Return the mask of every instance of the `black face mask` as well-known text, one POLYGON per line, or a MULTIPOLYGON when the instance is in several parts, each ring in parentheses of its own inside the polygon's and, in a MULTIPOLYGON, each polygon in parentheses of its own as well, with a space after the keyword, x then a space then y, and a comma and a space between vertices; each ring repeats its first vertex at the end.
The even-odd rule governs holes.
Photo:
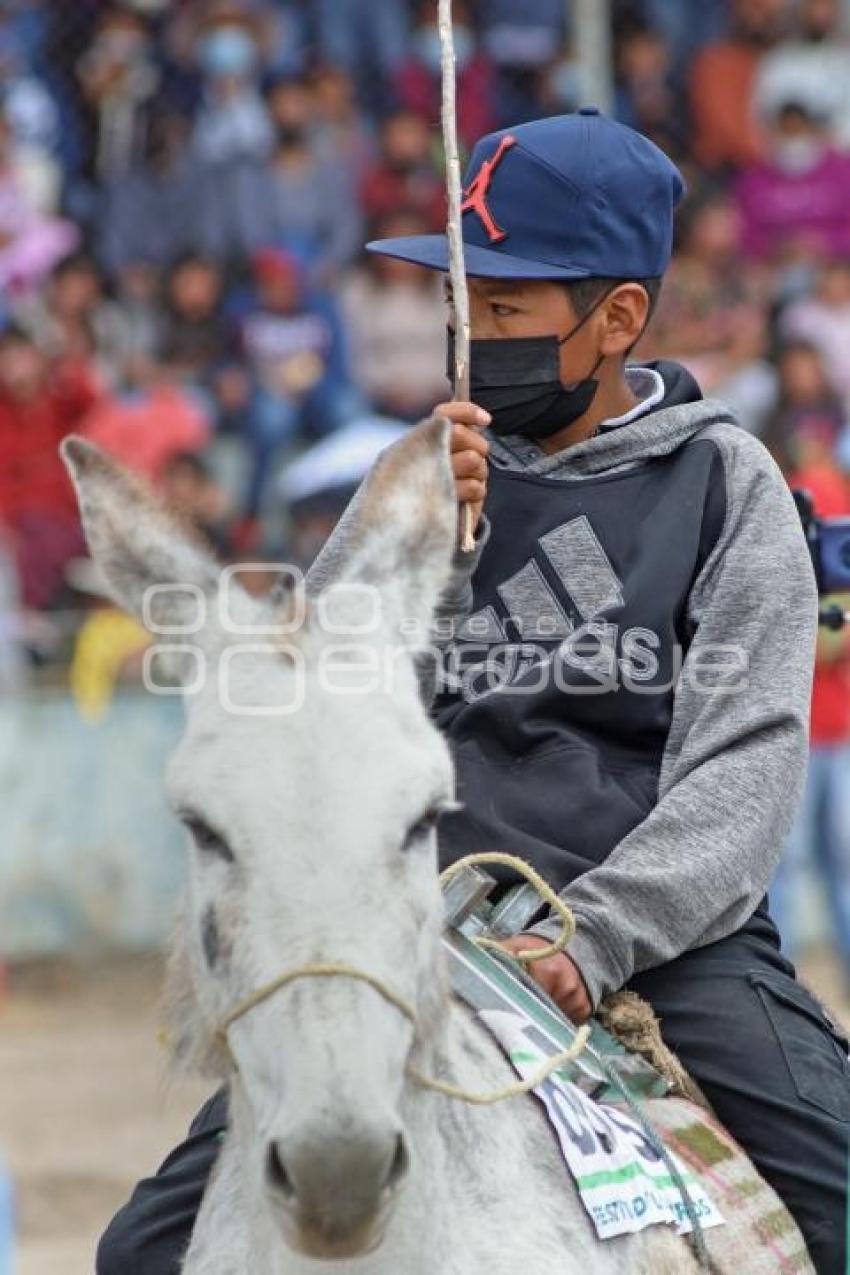
MULTIPOLYGON (((492 418, 491 428, 496 435, 519 434, 535 441, 546 439, 583 417, 591 406, 600 385, 595 375, 605 358, 601 354, 587 377, 568 389, 562 384, 560 369, 560 348, 580 330, 606 298, 606 293, 564 338, 554 336, 481 340, 471 341, 471 396, 474 403, 489 412, 492 418)), ((453 381, 455 364, 455 335, 449 328, 448 353, 448 376, 453 381)))

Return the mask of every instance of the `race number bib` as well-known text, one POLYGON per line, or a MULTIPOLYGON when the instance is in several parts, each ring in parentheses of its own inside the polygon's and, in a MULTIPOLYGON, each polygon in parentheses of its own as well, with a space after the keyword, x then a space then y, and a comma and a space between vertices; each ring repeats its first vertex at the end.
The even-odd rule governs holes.
MULTIPOLYGON (((680 1192, 665 1163, 634 1118, 617 1108, 597 1103, 556 1072, 533 1091, 545 1107, 579 1194, 600 1239, 607 1239, 658 1224, 671 1225, 682 1235, 692 1229, 680 1192)), ((546 1058, 525 1031, 523 1018, 507 1011, 480 1011, 480 1018, 508 1055, 519 1075, 525 1079, 540 1069, 546 1058)), ((670 1153, 690 1196, 696 1216, 703 1229, 722 1224, 724 1220, 693 1174, 670 1153)))

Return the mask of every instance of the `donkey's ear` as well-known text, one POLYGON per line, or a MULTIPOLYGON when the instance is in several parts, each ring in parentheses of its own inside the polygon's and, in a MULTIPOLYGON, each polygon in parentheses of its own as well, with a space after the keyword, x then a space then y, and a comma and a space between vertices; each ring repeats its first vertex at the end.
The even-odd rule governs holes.
POLYGON ((148 625, 165 632, 190 631, 201 626, 199 613, 207 606, 201 595, 209 595, 217 586, 220 569, 213 556, 173 515, 169 514, 140 479, 109 459, 98 447, 74 435, 63 441, 60 452, 76 488, 84 529, 93 559, 101 570, 112 598, 148 625))
POLYGON ((372 470, 361 492, 350 555, 340 581, 375 587, 387 621, 394 626, 408 623, 423 632, 431 624, 439 599, 449 582, 458 533, 458 508, 449 455, 450 424, 443 418, 433 417, 414 428, 384 452, 372 470))

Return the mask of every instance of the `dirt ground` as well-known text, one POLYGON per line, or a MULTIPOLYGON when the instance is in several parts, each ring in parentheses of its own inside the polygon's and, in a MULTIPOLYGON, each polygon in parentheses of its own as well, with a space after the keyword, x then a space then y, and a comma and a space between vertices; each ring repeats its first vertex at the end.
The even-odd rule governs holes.
POLYGON ((98 971, 61 968, 30 970, 16 974, 0 1010, 0 1152, 13 1173, 17 1198, 19 1249, 15 1275, 93 1275, 96 1238, 138 1178, 153 1170, 182 1134, 207 1091, 199 1082, 166 1078, 163 1051, 157 1042, 157 998, 161 975, 157 963, 141 962, 98 971))
MULTIPOLYGON (((161 977, 158 963, 151 961, 86 971, 59 966, 16 973, 0 1006, 0 1151, 14 1174, 18 1205, 19 1249, 15 1275, 92 1275, 96 1239, 114 1210, 125 1200, 133 1183, 156 1166, 181 1135, 207 1092, 201 1083, 166 1078, 163 1053, 157 1042, 157 995, 161 977)), ((815 954, 804 964, 803 975, 850 1027, 850 1002, 842 998, 834 965, 827 954, 815 954)))

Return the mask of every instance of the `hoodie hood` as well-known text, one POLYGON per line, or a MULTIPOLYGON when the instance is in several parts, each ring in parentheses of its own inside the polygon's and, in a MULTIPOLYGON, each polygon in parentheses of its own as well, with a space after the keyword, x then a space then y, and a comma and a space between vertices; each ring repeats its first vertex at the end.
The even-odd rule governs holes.
POLYGON ((660 360, 642 365, 658 373, 665 384, 665 395, 661 406, 666 407, 682 406, 704 401, 700 386, 692 374, 681 365, 672 361, 660 360))
MULTIPOLYGON (((642 365, 658 373, 664 382, 665 396, 653 409, 627 422, 607 428, 603 426, 597 435, 553 454, 542 453, 522 466, 524 472, 541 477, 578 477, 596 475, 624 468, 648 459, 669 454, 708 426, 720 422, 738 424, 731 409, 719 401, 704 398, 696 379, 681 365, 667 360, 642 365)), ((511 440, 501 440, 487 430, 493 459, 516 466, 516 454, 509 445, 511 440)))

